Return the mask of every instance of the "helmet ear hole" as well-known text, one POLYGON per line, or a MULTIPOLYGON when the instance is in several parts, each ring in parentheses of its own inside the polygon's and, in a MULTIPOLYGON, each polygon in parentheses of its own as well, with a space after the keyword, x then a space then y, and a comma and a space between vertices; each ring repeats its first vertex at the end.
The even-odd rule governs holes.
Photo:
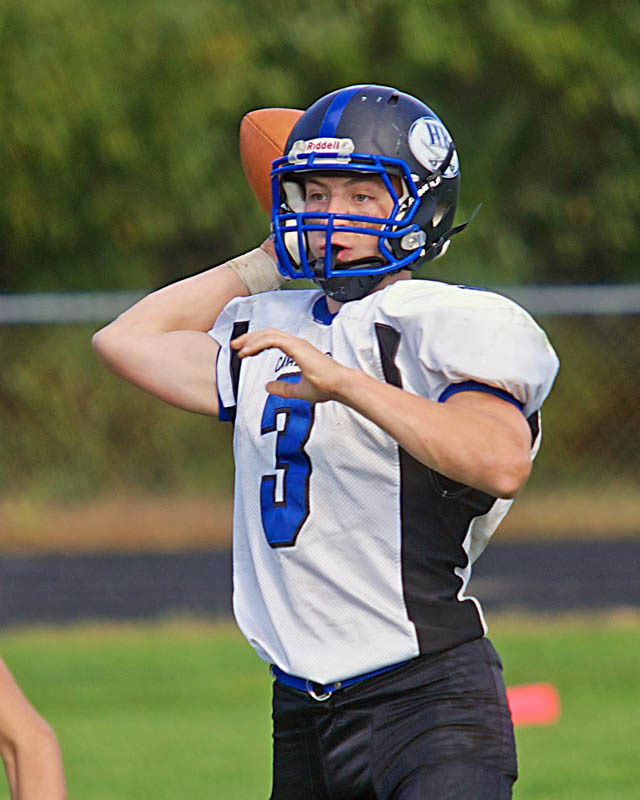
POLYGON ((442 202, 437 205, 432 218, 432 225, 435 229, 439 225, 451 207, 449 203, 442 202))

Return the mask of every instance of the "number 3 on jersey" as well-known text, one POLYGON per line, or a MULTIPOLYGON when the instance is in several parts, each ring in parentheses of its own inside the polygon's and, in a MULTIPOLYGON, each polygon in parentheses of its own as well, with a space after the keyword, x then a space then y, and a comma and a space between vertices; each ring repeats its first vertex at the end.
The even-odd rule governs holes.
MULTIPOLYGON (((309 513, 309 479, 311 472, 311 462, 304 448, 308 440, 314 419, 314 406, 306 401, 269 395, 263 413, 261 423, 261 435, 275 434, 275 473, 262 476, 260 495, 262 522, 266 537, 272 547, 294 546, 297 536, 309 513)), ((278 379, 296 384, 300 380, 300 373, 282 376, 278 379)))

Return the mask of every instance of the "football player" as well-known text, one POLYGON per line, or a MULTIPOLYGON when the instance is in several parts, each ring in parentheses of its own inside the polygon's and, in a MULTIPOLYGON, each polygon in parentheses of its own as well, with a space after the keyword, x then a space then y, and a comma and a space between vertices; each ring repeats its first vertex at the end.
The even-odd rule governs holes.
POLYGON ((458 156, 451 135, 437 115, 419 99, 390 87, 360 84, 334 91, 313 103, 295 125, 272 171, 272 237, 258 249, 148 296, 93 337, 96 350, 112 370, 173 404, 233 421, 236 471, 234 525, 234 610, 240 629, 274 673, 274 766, 272 800, 320 799, 509 798, 517 771, 514 740, 499 658, 490 642, 479 602, 467 592, 472 566, 525 483, 540 440, 539 413, 559 366, 545 333, 524 309, 495 293, 411 278, 414 269, 445 252, 453 235, 460 177, 458 156), (311 278, 320 288, 277 292, 285 279, 311 278))

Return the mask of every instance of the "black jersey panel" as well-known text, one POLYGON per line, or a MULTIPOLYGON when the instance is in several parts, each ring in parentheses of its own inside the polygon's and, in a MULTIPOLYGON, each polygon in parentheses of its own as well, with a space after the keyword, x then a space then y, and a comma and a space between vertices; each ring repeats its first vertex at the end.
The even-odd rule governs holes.
POLYGON ((376 323, 375 328, 381 359, 384 377, 386 382, 397 387, 402 388, 402 381, 400 373, 396 366, 395 359, 401 336, 397 330, 388 325, 380 323, 376 323))
MULTIPOLYGON (((237 404, 239 382, 240 378, 240 373, 242 362, 236 350, 230 349, 230 361, 229 366, 234 397, 237 404)), ((249 321, 236 321, 233 326, 231 337, 232 340, 246 333, 249 327, 249 321)), ((235 423, 236 409, 235 407, 225 409, 230 420, 235 423)))
MULTIPOLYGON (((473 519, 488 512, 497 499, 490 495, 454 481, 432 470, 399 448, 401 495, 400 499, 402 538, 402 572, 404 597, 409 618, 415 624, 421 653, 437 652, 482 635, 484 630, 476 604, 471 600, 459 600, 458 595, 463 581, 455 572, 456 567, 463 569, 468 566, 468 557, 463 545, 473 519)), ((385 381, 402 388, 402 378, 395 361, 401 334, 390 326, 378 324, 375 327, 385 381)))
POLYGON ((423 465, 404 451, 400 449, 401 487, 402 566, 404 596, 408 614, 416 628, 421 653, 437 652, 483 634, 484 630, 476 604, 471 599, 461 600, 457 596, 462 586, 462 580, 455 572, 455 567, 463 569, 468 566, 468 557, 463 545, 473 518, 487 514, 496 500, 492 496, 450 480, 423 465))

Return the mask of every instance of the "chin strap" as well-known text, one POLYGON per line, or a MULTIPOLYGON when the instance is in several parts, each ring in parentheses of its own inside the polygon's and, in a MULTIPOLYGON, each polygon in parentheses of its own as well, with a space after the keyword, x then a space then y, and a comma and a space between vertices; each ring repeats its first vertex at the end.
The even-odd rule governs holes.
MULTIPOLYGON (((328 297, 342 303, 361 299, 371 292, 388 275, 393 273, 389 272, 376 275, 349 276, 348 274, 324 278, 324 257, 315 261, 313 266, 314 272, 314 282, 318 284, 328 297)), ((348 268, 363 267, 379 267, 385 264, 382 258, 370 258, 357 260, 344 265, 348 268)), ((333 270, 340 247, 331 245, 331 269, 333 270)))
POLYGON ((314 281, 320 286, 327 296, 339 302, 343 303, 361 299, 370 293, 389 273, 382 273, 384 274, 372 276, 332 277, 327 279, 321 278, 315 278, 314 281))

